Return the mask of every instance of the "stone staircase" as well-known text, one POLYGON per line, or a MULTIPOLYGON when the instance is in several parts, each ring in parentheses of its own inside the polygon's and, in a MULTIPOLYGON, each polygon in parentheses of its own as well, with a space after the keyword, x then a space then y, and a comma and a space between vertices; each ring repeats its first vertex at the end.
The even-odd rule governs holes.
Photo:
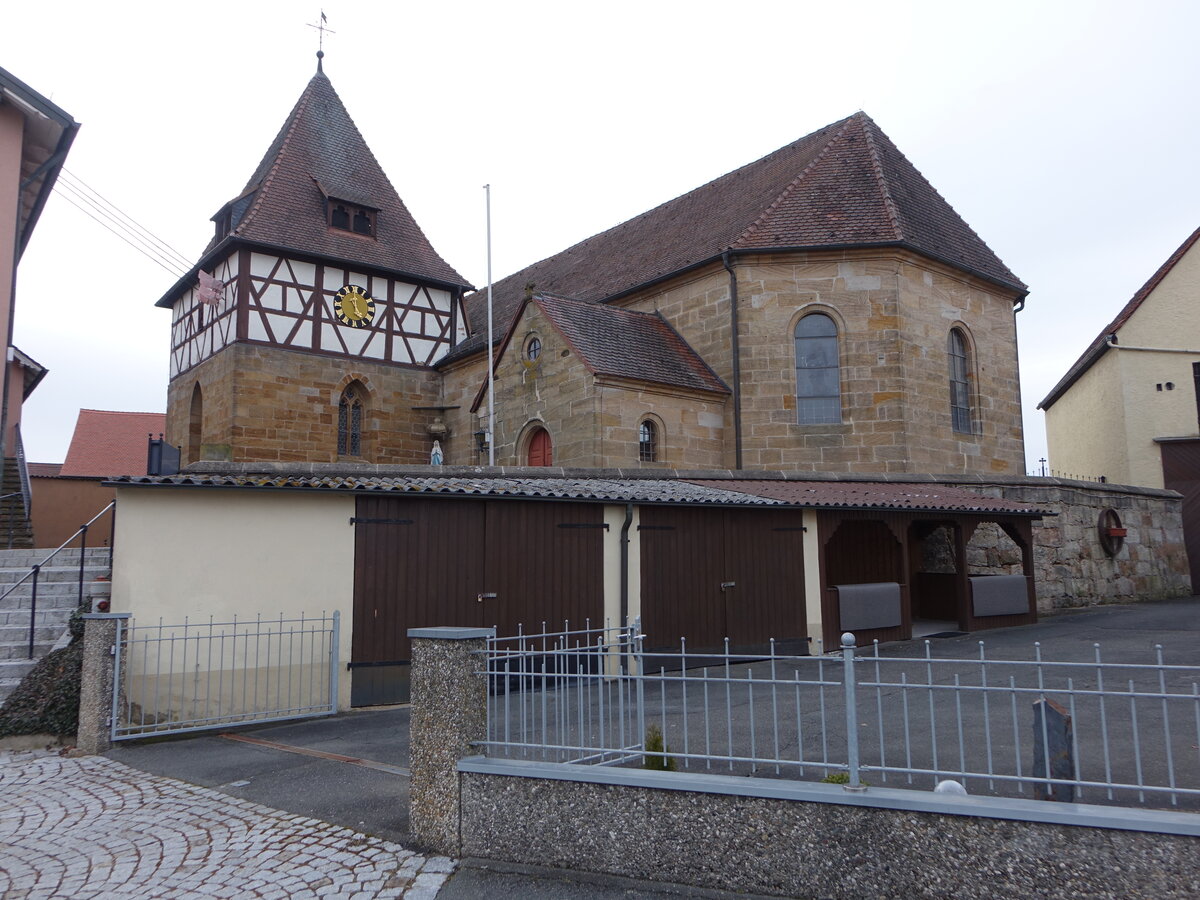
POLYGON ((0 482, 0 506, 0 548, 10 548, 27 549, 33 547, 33 536, 31 523, 26 517, 21 493, 21 485, 17 460, 14 456, 4 459, 3 476, 0 482))
MULTIPOLYGON (((79 549, 65 549, 40 570, 38 577, 37 608, 34 636, 34 658, 29 660, 29 614, 32 592, 32 576, 0 601, 0 703, 6 698, 40 659, 53 649, 66 633, 68 620, 79 602, 80 553, 79 549)), ((51 550, 14 549, 0 551, 0 595, 29 572, 33 564, 45 558, 51 550)), ((108 579, 111 575, 108 547, 88 548, 83 563, 84 598, 93 593, 92 585, 99 578, 108 579)))

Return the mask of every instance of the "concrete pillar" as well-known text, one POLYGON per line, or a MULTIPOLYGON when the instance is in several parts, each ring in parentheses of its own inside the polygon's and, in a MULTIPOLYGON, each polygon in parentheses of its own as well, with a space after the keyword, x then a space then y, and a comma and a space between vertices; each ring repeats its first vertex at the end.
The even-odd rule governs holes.
POLYGON ((410 827, 414 843, 426 850, 452 857, 461 856, 459 775, 457 761, 480 753, 471 743, 486 738, 487 680, 479 671, 484 663, 485 639, 492 636, 492 629, 451 627, 413 628, 407 632, 412 641, 410 742, 410 827))
POLYGON ((114 656, 112 651, 117 641, 118 623, 130 618, 130 613, 104 614, 92 613, 83 615, 85 625, 78 729, 76 746, 85 753, 98 754, 111 748, 110 729, 110 718, 112 714, 114 682, 114 656))

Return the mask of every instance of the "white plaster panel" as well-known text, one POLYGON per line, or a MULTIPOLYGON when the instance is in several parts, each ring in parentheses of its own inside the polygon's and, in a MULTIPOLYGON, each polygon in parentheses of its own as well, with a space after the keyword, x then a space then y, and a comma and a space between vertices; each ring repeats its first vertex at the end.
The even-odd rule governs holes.
POLYGON ((284 289, 279 284, 266 284, 259 301, 263 308, 277 310, 284 308, 284 289))
POLYGON ((256 314, 248 316, 248 322, 247 335, 250 340, 268 340, 268 334, 260 316, 256 314))
POLYGON ((322 285, 328 292, 335 292, 343 286, 346 282, 345 273, 343 269, 331 266, 327 266, 323 271, 322 285))
POLYGON ((339 326, 335 324, 326 322, 320 332, 319 349, 334 352, 344 352, 342 346, 337 337, 336 330, 339 326))
POLYGON ((297 260, 289 260, 294 275, 297 283, 305 285, 314 285, 316 277, 316 269, 315 264, 297 260))
POLYGON ((310 347, 312 338, 312 326, 310 321, 303 321, 300 324, 292 343, 293 346, 310 347))
POLYGON ((290 331, 295 324, 295 319, 276 314, 267 314, 267 319, 276 341, 282 343, 287 337, 290 331))
POLYGON ((451 295, 448 291, 432 289, 428 289, 428 294, 432 301, 433 308, 447 312, 451 311, 452 301, 451 295))
POLYGON ((363 349, 362 354, 367 358, 383 360, 386 358, 386 344, 381 335, 376 337, 363 349))
POLYGON ((273 256, 255 252, 251 252, 251 258, 250 273, 254 276, 265 278, 269 277, 274 268, 278 258, 273 256))
POLYGON ((422 363, 426 360, 437 345, 435 341, 409 337, 407 343, 411 346, 412 351, 415 356, 414 362, 422 363))
POLYGON ((361 352, 367 340, 370 336, 370 332, 365 329, 357 329, 339 325, 340 330, 342 337, 345 341, 349 352, 353 354, 357 354, 361 352))
POLYGON ((310 616, 337 610, 341 616, 339 709, 349 707, 349 678, 343 664, 351 659, 354 529, 346 524, 355 511, 352 495, 276 492, 118 489, 122 509, 130 512, 117 518, 114 548, 112 601, 114 611, 131 612, 140 623, 182 623, 185 616, 230 621, 235 614, 241 620, 260 614, 265 618, 310 616))

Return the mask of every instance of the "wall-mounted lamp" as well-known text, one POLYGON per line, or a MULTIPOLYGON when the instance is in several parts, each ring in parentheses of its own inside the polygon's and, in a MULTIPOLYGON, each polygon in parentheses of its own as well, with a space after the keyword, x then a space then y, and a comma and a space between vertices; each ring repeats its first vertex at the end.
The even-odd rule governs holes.
POLYGON ((482 429, 473 433, 477 442, 477 446, 480 452, 485 452, 488 450, 490 441, 490 436, 486 430, 482 429))

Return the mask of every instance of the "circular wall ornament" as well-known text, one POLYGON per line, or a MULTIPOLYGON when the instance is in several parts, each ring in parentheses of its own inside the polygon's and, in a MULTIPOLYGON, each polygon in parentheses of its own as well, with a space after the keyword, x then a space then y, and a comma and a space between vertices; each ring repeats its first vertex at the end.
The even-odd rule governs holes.
POLYGON ((1099 542, 1105 553, 1110 557, 1115 557, 1120 551, 1127 535, 1127 530, 1122 524, 1117 512, 1110 507, 1100 512, 1097 526, 1099 542))

